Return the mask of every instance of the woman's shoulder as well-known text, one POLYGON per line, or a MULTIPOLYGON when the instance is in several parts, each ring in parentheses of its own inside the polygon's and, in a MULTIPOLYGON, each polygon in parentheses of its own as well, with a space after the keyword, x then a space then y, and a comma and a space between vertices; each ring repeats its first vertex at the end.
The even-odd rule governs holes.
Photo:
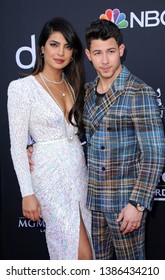
POLYGON ((32 79, 33 81, 33 77, 32 75, 16 79, 10 82, 8 87, 7 94, 9 98, 16 99, 16 100, 18 99, 23 101, 24 100, 28 101, 31 95, 32 89, 32 83, 33 85, 32 79))
POLYGON ((21 95, 21 92, 26 92, 26 94, 30 93, 31 91, 34 77, 32 75, 28 75, 30 76, 23 77, 13 80, 9 83, 8 90, 8 94, 10 94, 10 92, 14 93, 14 92, 18 94, 20 92, 21 95))
POLYGON ((17 78, 19 79, 12 80, 9 84, 9 88, 14 87, 26 87, 28 84, 28 86, 31 85, 31 84, 33 77, 32 75, 28 75, 30 76, 22 77, 17 78))

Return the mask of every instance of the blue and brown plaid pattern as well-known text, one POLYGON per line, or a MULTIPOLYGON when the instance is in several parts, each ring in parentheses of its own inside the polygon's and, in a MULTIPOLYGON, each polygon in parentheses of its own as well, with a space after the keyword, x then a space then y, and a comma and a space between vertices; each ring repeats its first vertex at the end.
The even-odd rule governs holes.
POLYGON ((117 218, 120 213, 104 213, 92 211, 92 232, 93 244, 95 252, 96 259, 110 260, 115 258, 119 260, 141 260, 145 259, 145 246, 144 242, 145 238, 145 223, 146 213, 144 213, 141 225, 139 229, 125 235, 120 232, 120 227, 121 223, 117 223, 117 218))
POLYGON ((87 142, 87 152, 89 179, 88 189, 87 206, 89 209, 103 212, 110 212, 117 213, 127 204, 129 200, 133 200, 143 205, 149 210, 151 210, 155 189, 160 177, 165 161, 165 142, 163 126, 157 102, 157 97, 153 89, 134 76, 124 66, 121 72, 109 90, 102 99, 101 105, 96 106, 95 101, 96 98, 95 89, 98 79, 86 86, 86 94, 83 119, 85 127, 87 142))

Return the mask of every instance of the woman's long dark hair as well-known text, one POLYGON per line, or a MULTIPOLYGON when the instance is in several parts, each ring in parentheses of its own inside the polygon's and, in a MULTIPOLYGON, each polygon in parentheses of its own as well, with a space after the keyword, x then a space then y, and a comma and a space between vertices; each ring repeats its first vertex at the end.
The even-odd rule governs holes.
POLYGON ((79 130, 79 135, 81 138, 81 133, 83 133, 83 126, 82 117, 84 101, 84 87, 85 77, 84 73, 83 54, 84 53, 82 44, 77 34, 70 23, 65 19, 60 17, 56 17, 45 23, 43 28, 40 34, 38 41, 36 52, 36 62, 32 73, 33 75, 37 74, 43 70, 44 66, 44 60, 41 54, 41 47, 44 46, 50 35, 56 31, 61 32, 68 43, 73 49, 73 61, 68 64, 63 70, 64 73, 68 81, 72 87, 74 91, 75 95, 75 103, 73 107, 69 113, 69 121, 74 125, 75 125, 72 121, 72 116, 74 115, 75 122, 79 130))

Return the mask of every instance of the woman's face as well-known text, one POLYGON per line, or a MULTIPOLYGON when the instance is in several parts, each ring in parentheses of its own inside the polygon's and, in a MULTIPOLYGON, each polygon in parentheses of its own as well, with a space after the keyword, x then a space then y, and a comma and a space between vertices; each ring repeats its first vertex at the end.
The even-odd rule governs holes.
POLYGON ((44 55, 44 63, 45 61, 44 67, 52 68, 57 70, 61 70, 67 66, 70 63, 73 52, 73 50, 66 40, 62 33, 57 31, 53 33, 52 33, 48 39, 45 44, 45 46, 42 46, 41 50, 44 55))

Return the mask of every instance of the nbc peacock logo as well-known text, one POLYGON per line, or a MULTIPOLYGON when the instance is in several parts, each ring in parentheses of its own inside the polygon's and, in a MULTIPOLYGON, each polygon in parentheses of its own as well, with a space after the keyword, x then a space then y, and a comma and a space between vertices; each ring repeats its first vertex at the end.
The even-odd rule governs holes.
POLYGON ((99 18, 101 19, 105 19, 111 21, 117 25, 118 27, 118 28, 122 29, 123 28, 127 28, 128 26, 128 21, 126 20, 126 16, 123 12, 122 14, 119 9, 115 8, 114 10, 110 9, 107 9, 104 14, 101 14, 99 18))

